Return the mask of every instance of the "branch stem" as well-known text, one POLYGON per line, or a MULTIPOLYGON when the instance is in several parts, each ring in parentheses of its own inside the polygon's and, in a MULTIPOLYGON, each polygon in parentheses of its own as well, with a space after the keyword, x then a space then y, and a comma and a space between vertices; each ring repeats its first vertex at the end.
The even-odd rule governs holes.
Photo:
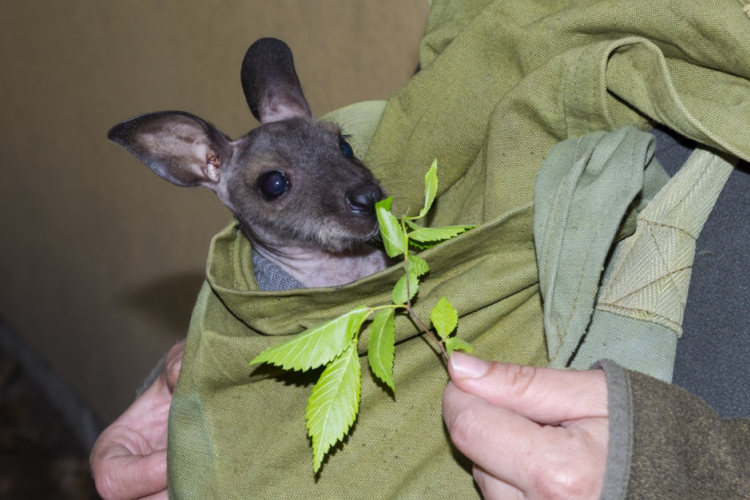
MULTIPOLYGON (((413 310, 411 304, 411 296, 409 282, 409 253, 407 249, 405 253, 405 259, 404 261, 406 276, 407 299, 406 308, 412 318, 417 324, 438 346, 446 362, 448 362, 449 357, 444 346, 427 327, 413 310)), ((408 250, 408 234, 407 232, 406 241, 406 247, 408 250)))
POLYGON ((413 319, 418 325, 438 346, 446 362, 449 360, 449 357, 446 350, 444 346, 426 326, 416 314, 413 310, 409 304, 407 310, 413 319))

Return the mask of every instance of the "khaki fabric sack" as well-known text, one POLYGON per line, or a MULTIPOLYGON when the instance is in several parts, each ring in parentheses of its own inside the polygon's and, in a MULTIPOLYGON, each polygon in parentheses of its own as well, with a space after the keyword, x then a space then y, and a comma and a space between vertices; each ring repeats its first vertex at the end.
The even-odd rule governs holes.
MULTIPOLYGON (((478 228, 422 254, 433 269, 421 288, 416 308, 423 318, 442 295, 448 297, 460 313, 458 335, 473 343, 478 357, 541 366, 549 363, 533 233, 535 177, 550 149, 561 141, 628 126, 646 130, 658 122, 710 148, 748 159, 750 148, 746 127, 750 109, 750 24, 743 1, 559 0, 435 0, 420 50, 421 71, 385 105, 370 102, 334 115, 356 142, 359 153, 393 199, 396 214, 422 207, 423 175, 435 157, 439 162, 440 189, 430 224, 481 224, 478 228)), ((170 498, 180 499, 478 498, 468 463, 451 446, 442 422, 441 395, 448 378, 439 357, 406 318, 398 318, 395 369, 396 395, 390 394, 372 380, 364 357, 360 414, 349 437, 327 458, 318 476, 313 475, 311 454, 304 423, 304 406, 318 372, 290 375, 268 367, 249 367, 247 363, 262 350, 357 305, 385 304, 402 269, 393 268, 339 288, 260 292, 254 280, 249 245, 232 222, 211 242, 206 281, 193 314, 183 365, 170 416, 168 466, 170 498)), ((635 172, 642 172, 648 162, 644 154, 635 172)), ((365 355, 366 331, 360 341, 360 354, 365 355)), ((594 147, 591 158, 600 159, 594 147)))

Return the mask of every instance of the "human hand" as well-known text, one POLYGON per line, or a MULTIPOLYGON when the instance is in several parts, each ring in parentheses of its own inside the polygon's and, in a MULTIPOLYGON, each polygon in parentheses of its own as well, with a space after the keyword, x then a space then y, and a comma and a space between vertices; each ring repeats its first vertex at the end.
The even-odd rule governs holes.
POLYGON ((456 447, 474 463, 473 475, 485 499, 597 499, 601 495, 606 467, 608 440, 608 398, 605 376, 602 370, 580 371, 566 371, 486 362, 459 352, 453 352, 449 362, 450 382, 443 395, 444 419, 456 447))
POLYGON ((167 487, 167 464, 166 459, 168 415, 173 391, 179 375, 184 349, 184 341, 175 345, 167 354, 162 372, 152 385, 141 394, 126 411, 99 436, 91 453, 90 462, 97 490, 104 500, 168 500, 167 487))

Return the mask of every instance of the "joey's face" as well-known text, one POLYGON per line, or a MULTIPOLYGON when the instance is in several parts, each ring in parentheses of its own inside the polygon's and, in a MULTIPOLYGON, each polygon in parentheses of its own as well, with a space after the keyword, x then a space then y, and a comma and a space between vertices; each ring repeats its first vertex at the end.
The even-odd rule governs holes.
POLYGON ((378 183, 353 153, 337 126, 324 122, 315 122, 294 69, 293 58, 288 46, 278 39, 264 38, 253 43, 245 54, 241 69, 241 83, 250 111, 262 125, 234 142, 210 123, 197 116, 181 111, 165 111, 144 114, 119 123, 109 131, 108 137, 125 148, 161 177, 180 186, 204 186, 214 191, 226 206, 236 214, 255 245, 271 250, 287 247, 338 254, 352 253, 378 234, 374 205, 383 197, 378 183))
POLYGON ((348 253, 372 240, 378 233, 374 206, 383 196, 379 185, 367 168, 354 156, 353 151, 338 127, 330 123, 298 118, 262 125, 234 143, 234 152, 226 185, 226 204, 234 211, 255 243, 279 247, 291 246, 334 253, 348 253))

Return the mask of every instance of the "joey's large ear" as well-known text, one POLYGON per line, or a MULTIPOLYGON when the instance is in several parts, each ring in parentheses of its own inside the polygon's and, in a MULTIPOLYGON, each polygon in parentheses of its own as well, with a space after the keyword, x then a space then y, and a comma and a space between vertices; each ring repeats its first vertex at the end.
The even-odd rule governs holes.
POLYGON ((252 44, 246 53, 241 70, 241 80, 246 99, 252 113, 261 123, 269 123, 295 117, 311 119, 312 115, 310 108, 303 94, 302 89, 294 68, 292 53, 288 46, 282 41, 272 38, 263 38, 252 44))
POLYGON ((230 162, 232 151, 229 138, 209 123, 191 114, 178 111, 166 111, 142 115, 122 122, 108 131, 108 138, 122 146, 164 179, 181 186, 189 186, 202 185, 211 187, 219 182, 221 165, 230 162))

